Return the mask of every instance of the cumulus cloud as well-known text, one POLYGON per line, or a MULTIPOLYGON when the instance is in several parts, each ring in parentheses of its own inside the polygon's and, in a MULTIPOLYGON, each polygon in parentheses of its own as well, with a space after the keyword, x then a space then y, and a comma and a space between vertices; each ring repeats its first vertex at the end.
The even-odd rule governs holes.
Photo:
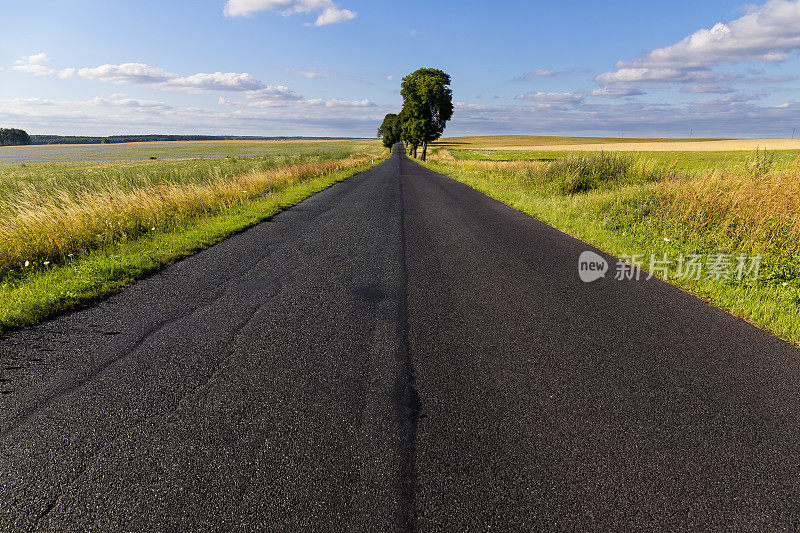
POLYGON ((526 101, 532 101, 540 104, 549 105, 577 105, 583 103, 586 97, 581 93, 567 92, 560 93, 558 92, 541 92, 528 93, 517 95, 514 99, 526 101))
POLYGON ((644 137, 688 136, 690 129, 694 129, 696 135, 707 137, 774 137, 789 136, 796 122, 800 121, 800 103, 789 103, 785 106, 762 105, 746 100, 758 98, 758 94, 701 100, 687 105, 656 104, 636 101, 620 103, 586 103, 574 107, 511 105, 490 106, 467 104, 456 104, 452 122, 448 124, 447 135, 523 134, 606 135, 618 136, 622 130, 628 135, 644 137))
POLYGON ((275 11, 287 16, 295 14, 310 14, 314 13, 318 15, 313 25, 320 26, 338 23, 354 19, 357 14, 350 10, 342 8, 332 0, 227 0, 224 9, 224 14, 229 17, 242 16, 248 16, 260 11, 275 11))
POLYGON ((115 97, 113 94, 110 98, 96 97, 85 102, 89 105, 133 109, 139 109, 161 111, 165 111, 173 109, 173 107, 164 103, 155 101, 138 99, 125 98, 115 97))
POLYGON ((745 62, 757 62, 774 63, 785 61, 789 55, 800 52, 800 0, 771 0, 760 6, 752 7, 744 16, 727 23, 718 23, 709 29, 701 29, 673 45, 653 50, 632 61, 619 61, 615 66, 616 70, 598 75, 597 81, 605 84, 622 83, 709 83, 712 76, 711 69, 724 64, 737 64, 745 62))
POLYGON ((325 107, 334 107, 357 108, 374 107, 375 105, 373 102, 367 99, 356 101, 349 101, 336 99, 332 99, 324 102, 325 107))
POLYGON ((252 91, 261 89, 265 86, 248 73, 221 72, 209 73, 199 73, 184 77, 166 71, 162 69, 139 63, 127 63, 118 65, 107 64, 92 68, 82 68, 77 71, 81 77, 105 82, 118 83, 153 85, 160 88, 193 91, 252 91))
POLYGON ((592 90, 590 95, 606 98, 618 98, 636 96, 644 94, 644 91, 636 87, 624 85, 617 85, 610 87, 608 86, 592 90))
POLYGON ((280 102, 301 100, 303 97, 299 94, 282 85, 275 86, 269 85, 271 86, 265 86, 256 90, 251 90, 246 92, 246 97, 249 99, 274 102, 280 102))
POLYGON ((56 101, 36 99, 0 99, 0 121, 17 124, 27 130, 65 133, 106 134, 111 130, 139 133, 167 130, 182 133, 195 133, 199 131, 228 134, 232 131, 261 135, 373 136, 374 124, 379 123, 383 116, 394 108, 378 106, 368 101, 323 100, 319 103, 307 100, 293 100, 281 106, 264 105, 259 100, 232 101, 223 106, 197 107, 174 106, 161 102, 129 98, 122 95, 107 96, 78 101, 56 101))
POLYGON ((73 75, 76 70, 71 68, 60 70, 60 71, 49 67, 46 65, 50 60, 46 53, 42 52, 32 55, 23 57, 15 61, 15 65, 10 68, 18 72, 22 72, 39 76, 51 76, 56 75, 60 78, 67 78, 73 75))

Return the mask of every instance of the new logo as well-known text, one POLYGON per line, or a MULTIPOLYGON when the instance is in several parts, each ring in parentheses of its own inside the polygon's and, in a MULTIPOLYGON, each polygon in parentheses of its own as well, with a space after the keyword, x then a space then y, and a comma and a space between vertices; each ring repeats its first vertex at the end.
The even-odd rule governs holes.
POLYGON ((608 263, 603 257, 591 251, 583 251, 579 257, 578 270, 580 279, 584 282, 592 282, 605 276, 605 274, 608 270, 608 263))

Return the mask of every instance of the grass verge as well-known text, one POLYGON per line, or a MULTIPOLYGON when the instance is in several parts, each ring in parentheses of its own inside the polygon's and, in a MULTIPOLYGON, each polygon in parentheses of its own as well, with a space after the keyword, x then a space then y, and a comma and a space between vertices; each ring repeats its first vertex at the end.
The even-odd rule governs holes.
MULTIPOLYGON (((35 324, 58 313, 82 307, 98 299, 120 290, 135 280, 153 272, 168 264, 208 247, 231 235, 265 220, 279 212, 338 182, 374 166, 367 157, 335 172, 296 174, 293 182, 283 182, 267 194, 253 198, 242 198, 223 209, 195 218, 186 218, 160 229, 144 233, 132 239, 114 242, 68 257, 56 264, 7 274, 0 282, 0 336, 21 327, 35 324)), ((382 159, 376 158, 375 165, 382 159)))

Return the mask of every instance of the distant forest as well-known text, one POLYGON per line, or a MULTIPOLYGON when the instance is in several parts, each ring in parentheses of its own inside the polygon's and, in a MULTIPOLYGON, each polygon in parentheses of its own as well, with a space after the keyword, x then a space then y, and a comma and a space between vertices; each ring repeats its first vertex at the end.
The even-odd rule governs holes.
POLYGON ((318 137, 284 136, 271 137, 261 136, 218 136, 196 135, 117 135, 105 137, 79 136, 37 135, 30 135, 30 144, 39 145, 64 144, 110 144, 117 143, 165 141, 210 141, 233 140, 258 141, 265 140, 346 140, 351 138, 341 137, 318 137))
POLYGON ((14 129, 0 128, 0 146, 6 146, 27 145, 31 144, 31 138, 24 130, 14 129))

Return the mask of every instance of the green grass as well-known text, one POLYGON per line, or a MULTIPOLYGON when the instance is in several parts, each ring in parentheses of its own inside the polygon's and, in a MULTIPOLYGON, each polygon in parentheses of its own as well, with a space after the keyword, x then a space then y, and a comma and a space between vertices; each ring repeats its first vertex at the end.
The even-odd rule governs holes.
MULTIPOLYGON (((668 281, 793 343, 800 345, 800 243, 790 246, 760 242, 743 245, 724 229, 689 223, 671 216, 664 206, 668 199, 661 187, 662 179, 681 181, 684 177, 661 177, 652 181, 633 176, 628 181, 616 177, 604 186, 575 194, 566 194, 552 183, 566 180, 545 169, 540 172, 529 170, 527 175, 517 167, 467 167, 463 161, 447 162, 440 160, 428 163, 432 169, 450 176, 518 210, 530 215, 613 255, 638 254, 675 257, 679 254, 752 253, 756 248, 764 253, 759 280, 742 281, 669 279, 668 281)), ((730 161, 731 154, 681 153, 681 157, 688 156, 682 165, 693 170, 709 169, 721 161, 730 161)), ((734 164, 744 165, 748 162, 742 158, 734 164)), ((786 154, 785 161, 797 156, 786 154)), ((650 157, 652 153, 647 151, 643 156, 650 157)))
POLYGON ((41 193, 52 191, 66 191, 70 193, 89 192, 107 189, 112 183, 126 190, 157 184, 171 185, 176 184, 203 183, 217 176, 231 176, 248 172, 269 170, 288 164, 299 164, 342 159, 355 152, 348 146, 331 144, 324 150, 298 143, 270 145, 275 154, 247 157, 245 152, 238 155, 216 159, 164 160, 148 160, 101 162, 54 162, 0 165, 0 202, 16 195, 21 189, 32 188, 41 193))
MULTIPOLYGON (((754 152, 741 150, 739 151, 659 151, 637 152, 620 151, 615 153, 624 154, 635 157, 648 159, 660 164, 684 171, 703 171, 715 167, 731 167, 743 165, 750 161, 754 156, 754 152)), ((512 151, 498 150, 453 149, 449 151, 456 160, 467 161, 471 160, 492 161, 536 161, 547 162, 562 159, 575 152, 538 150, 534 151, 510 150, 512 151)), ((780 150, 768 152, 777 166, 786 166, 792 164, 800 157, 800 150, 780 150)))
POLYGON ((52 267, 8 276, 0 283, 0 335, 20 327, 35 324, 57 313, 81 307, 121 289, 136 279, 151 273, 176 260, 197 252, 233 234, 262 221, 341 180, 345 179, 372 166, 367 163, 352 169, 316 176, 305 181, 289 185, 266 197, 259 197, 209 216, 186 221, 180 225, 142 235, 138 238, 87 252, 52 267))

